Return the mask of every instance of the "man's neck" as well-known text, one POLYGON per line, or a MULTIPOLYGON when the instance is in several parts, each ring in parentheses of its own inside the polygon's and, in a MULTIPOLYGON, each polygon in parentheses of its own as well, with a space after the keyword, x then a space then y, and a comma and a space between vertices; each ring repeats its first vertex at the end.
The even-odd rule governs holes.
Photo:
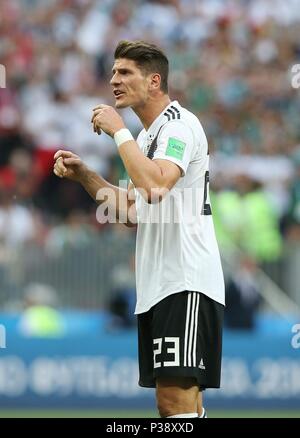
POLYGON ((165 108, 169 105, 171 101, 168 95, 164 95, 160 98, 152 99, 147 102, 143 107, 132 108, 139 118, 147 131, 153 122, 165 108))

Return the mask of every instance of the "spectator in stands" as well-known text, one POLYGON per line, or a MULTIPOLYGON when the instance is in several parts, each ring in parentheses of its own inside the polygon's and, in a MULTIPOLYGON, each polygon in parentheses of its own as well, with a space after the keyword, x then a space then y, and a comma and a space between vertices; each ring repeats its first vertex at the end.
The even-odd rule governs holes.
POLYGON ((129 258, 129 263, 117 266, 112 270, 112 288, 107 306, 111 316, 107 329, 111 331, 121 329, 127 329, 136 326, 136 320, 134 313, 136 298, 135 279, 134 268, 135 264, 134 259, 134 254, 129 258))
POLYGON ((256 273, 257 273, 257 267, 254 259, 250 256, 244 255, 241 259, 236 269, 232 273, 231 277, 226 281, 226 297, 225 322, 226 328, 235 329, 251 330, 255 328, 255 319, 261 299, 256 273))
POLYGON ((246 175, 237 175, 234 179, 231 190, 222 190, 213 198, 216 206, 216 214, 219 214, 217 232, 219 231, 221 242, 230 247, 231 242, 249 253, 259 262, 271 262, 279 259, 282 247, 282 241, 280 233, 279 222, 276 212, 260 183, 246 175))
POLYGON ((87 214, 80 210, 73 210, 68 215, 64 223, 62 223, 55 227, 51 230, 46 241, 46 250, 50 256, 59 256, 66 250, 74 250, 84 248, 88 246, 92 242, 96 235, 96 231, 93 226, 89 222, 89 218, 87 214))
POLYGON ((19 324, 19 330, 22 335, 28 337, 63 337, 65 330, 63 318, 60 313, 55 307, 57 306, 57 296, 55 290, 49 285, 33 283, 26 288, 24 296, 24 310, 21 316, 19 324))
POLYGON ((284 228, 287 238, 292 241, 296 242, 300 242, 300 146, 294 155, 294 161, 296 172, 295 177, 291 184, 290 189, 290 203, 288 212, 284 219, 284 228))

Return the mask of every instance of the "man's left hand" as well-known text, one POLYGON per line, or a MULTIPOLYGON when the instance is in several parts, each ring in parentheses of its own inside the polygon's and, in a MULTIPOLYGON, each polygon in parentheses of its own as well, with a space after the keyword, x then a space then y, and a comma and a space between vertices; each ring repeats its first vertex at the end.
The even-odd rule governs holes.
POLYGON ((116 132, 125 127, 123 120, 113 107, 107 105, 101 104, 93 109, 93 115, 91 121, 93 123, 94 131, 100 134, 102 130, 107 134, 113 137, 116 132))

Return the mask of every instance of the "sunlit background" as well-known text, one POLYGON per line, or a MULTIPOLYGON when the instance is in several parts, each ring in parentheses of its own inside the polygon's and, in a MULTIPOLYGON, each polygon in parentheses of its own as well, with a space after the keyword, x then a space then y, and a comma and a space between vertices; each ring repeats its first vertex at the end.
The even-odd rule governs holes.
MULTIPOLYGON (((209 391, 204 395, 208 416, 300 416, 300 116, 300 78, 292 68, 300 62, 300 4, 295 0, 0 0, 0 61, 6 72, 6 87, 0 91, 0 416, 156 416, 153 390, 139 388, 134 310, 135 298, 134 263, 135 229, 99 223, 95 204, 78 184, 57 178, 52 172, 54 152, 61 148, 78 153, 88 165, 116 185, 127 177, 113 141, 105 135, 96 136, 91 129, 91 111, 98 103, 114 103, 109 83, 115 45, 122 39, 143 39, 157 44, 165 50, 170 60, 169 92, 171 97, 198 115, 208 137, 211 162, 211 204, 226 277, 227 293, 222 380, 222 389, 209 391)), ((130 131, 136 136, 142 126, 132 111, 126 110, 122 114, 130 131)))

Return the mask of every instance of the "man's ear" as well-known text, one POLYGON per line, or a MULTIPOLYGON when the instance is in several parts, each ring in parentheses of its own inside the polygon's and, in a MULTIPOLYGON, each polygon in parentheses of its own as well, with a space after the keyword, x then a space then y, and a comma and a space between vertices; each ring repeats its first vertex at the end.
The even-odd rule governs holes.
POLYGON ((150 76, 150 83, 149 85, 151 90, 158 90, 160 89, 161 79, 161 75, 160 77, 159 73, 155 73, 150 76))

